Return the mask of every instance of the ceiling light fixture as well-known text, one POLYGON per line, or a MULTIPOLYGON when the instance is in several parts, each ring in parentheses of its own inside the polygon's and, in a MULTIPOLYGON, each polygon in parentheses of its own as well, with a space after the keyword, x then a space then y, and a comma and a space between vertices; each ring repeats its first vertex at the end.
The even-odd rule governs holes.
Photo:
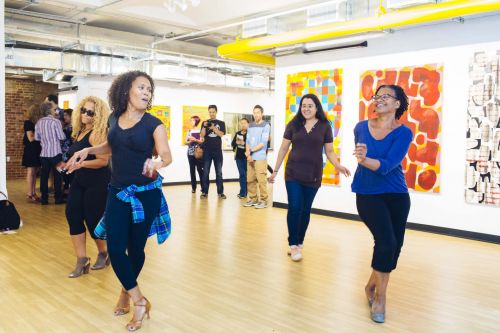
POLYGON ((307 43, 304 44, 304 50, 308 52, 333 48, 340 46, 344 46, 368 40, 369 39, 379 38, 385 36, 390 33, 394 32, 391 30, 384 30, 386 31, 374 32, 342 38, 338 38, 329 40, 307 43))
POLYGON ((163 3, 164 7, 166 7, 171 13, 175 13, 178 7, 181 11, 185 11, 188 9, 189 3, 190 3, 192 7, 197 7, 201 2, 201 0, 168 0, 163 3))

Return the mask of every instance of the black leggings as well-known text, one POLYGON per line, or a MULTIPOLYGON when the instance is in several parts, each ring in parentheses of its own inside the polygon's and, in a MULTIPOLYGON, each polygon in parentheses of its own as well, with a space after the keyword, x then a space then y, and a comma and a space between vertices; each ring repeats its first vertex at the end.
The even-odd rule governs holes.
POLYGON ((410 198, 408 193, 388 193, 384 194, 376 194, 372 195, 360 194, 356 194, 356 201, 358 213, 362 220, 367 226, 373 235, 375 243, 372 261, 372 268, 378 271, 388 273, 396 268, 398 260, 404 240, 405 229, 411 203, 410 198))
POLYGON ((94 230, 102 216, 103 216, 106 204, 107 191, 107 182, 98 184, 88 187, 82 185, 76 177, 71 184, 66 207, 66 217, 69 225, 70 235, 78 235, 86 232, 85 223, 92 238, 97 239, 94 234, 94 230))
POLYGON ((155 189, 143 192, 135 193, 136 197, 141 201, 144 211, 145 221, 138 223, 133 223, 131 205, 116 198, 116 194, 121 190, 111 186, 109 190, 105 216, 108 251, 113 269, 125 290, 129 290, 137 286, 137 279, 144 264, 145 258, 144 250, 152 223, 159 211, 161 203, 161 194, 159 189, 155 189))
POLYGON ((188 159, 190 168, 190 173, 192 190, 196 190, 197 186, 196 177, 196 170, 198 173, 199 179, 201 184, 202 179, 203 175, 203 161, 201 160, 196 159, 194 156, 188 155, 188 159))

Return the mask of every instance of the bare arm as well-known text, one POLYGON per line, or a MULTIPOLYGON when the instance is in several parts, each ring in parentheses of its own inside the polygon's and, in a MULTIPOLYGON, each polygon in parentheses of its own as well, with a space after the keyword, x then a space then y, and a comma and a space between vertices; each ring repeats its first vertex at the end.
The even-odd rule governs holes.
POLYGON ((328 159, 338 171, 346 176, 350 176, 350 171, 345 167, 341 165, 336 154, 335 154, 332 141, 329 143, 325 143, 324 145, 325 153, 328 159))
MULTIPOLYGON (((109 155, 113 152, 107 141, 106 141, 101 144, 96 146, 85 148, 79 151, 74 153, 70 160, 66 163, 66 167, 68 170, 68 174, 82 167, 82 164, 90 153, 97 156, 100 155, 109 155)), ((90 161, 85 161, 88 162, 90 161)))
POLYGON ((291 144, 291 140, 285 139, 283 139, 283 140, 280 147, 275 165, 274 171, 273 173, 268 179, 269 182, 273 183, 275 178, 284 159, 289 150, 291 144))
POLYGON ((153 170, 158 170, 171 164, 172 162, 172 157, 168 141, 168 137, 166 129, 164 125, 158 125, 154 132, 153 136, 155 143, 155 148, 161 160, 160 161, 156 161, 152 163, 148 166, 148 171, 152 173, 153 170))
POLYGON ((33 131, 26 131, 27 139, 31 142, 35 141, 35 135, 33 131))

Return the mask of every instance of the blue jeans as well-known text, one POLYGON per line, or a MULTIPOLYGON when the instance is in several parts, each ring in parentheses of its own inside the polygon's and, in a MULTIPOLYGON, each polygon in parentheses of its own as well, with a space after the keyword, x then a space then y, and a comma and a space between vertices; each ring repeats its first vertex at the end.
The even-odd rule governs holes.
POLYGON ((240 191, 239 194, 240 196, 245 197, 247 196, 247 160, 245 159, 235 159, 237 166, 239 174, 240 191))
POLYGON ((216 174, 216 178, 217 192, 219 195, 224 193, 222 173, 223 157, 222 150, 211 151, 205 150, 203 157, 203 171, 202 192, 208 195, 209 189, 209 178, 211 165, 213 160, 216 174))
POLYGON ((286 181, 286 186, 288 198, 288 205, 287 220, 289 236, 288 241, 290 246, 295 245, 303 244, 305 235, 309 224, 312 204, 318 189, 316 188, 305 186, 296 181, 286 181))

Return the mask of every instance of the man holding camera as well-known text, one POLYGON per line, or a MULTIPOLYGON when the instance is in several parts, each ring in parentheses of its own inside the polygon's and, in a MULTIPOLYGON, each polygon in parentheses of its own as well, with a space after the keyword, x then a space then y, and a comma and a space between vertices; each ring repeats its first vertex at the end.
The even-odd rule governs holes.
POLYGON ((201 184, 202 186, 202 191, 201 198, 205 198, 208 196, 209 188, 209 182, 210 168, 213 160, 214 166, 215 167, 217 191, 219 198, 226 199, 224 193, 222 171, 223 160, 222 145, 222 138, 225 134, 225 124, 223 121, 216 119, 217 113, 217 105, 209 105, 208 110, 210 119, 204 122, 201 131, 201 136, 204 141, 202 145, 204 150, 203 159, 203 176, 201 184))

